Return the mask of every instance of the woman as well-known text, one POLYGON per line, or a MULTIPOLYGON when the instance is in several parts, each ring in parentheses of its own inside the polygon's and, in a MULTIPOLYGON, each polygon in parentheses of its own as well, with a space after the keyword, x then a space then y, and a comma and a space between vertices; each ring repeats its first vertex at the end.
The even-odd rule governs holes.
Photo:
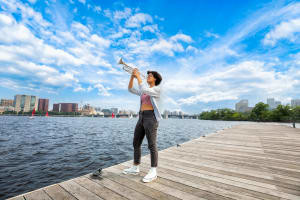
POLYGON ((157 174, 156 170, 158 159, 158 155, 157 146, 156 142, 157 136, 158 121, 162 118, 160 113, 158 104, 160 99, 160 89, 159 85, 162 79, 160 74, 154 71, 148 71, 147 82, 149 87, 145 86, 142 82, 139 71, 136 69, 134 69, 129 82, 128 89, 131 93, 135 94, 141 97, 141 101, 139 114, 139 118, 135 128, 133 141, 134 153, 134 159, 133 166, 123 171, 124 174, 133 174, 137 175, 139 172, 139 166, 141 159, 141 145, 145 135, 148 141, 148 147, 150 151, 151 157, 151 167, 147 175, 143 178, 143 182, 151 182, 157 178, 157 174), (133 83, 135 77, 138 81, 139 89, 133 89, 133 83))

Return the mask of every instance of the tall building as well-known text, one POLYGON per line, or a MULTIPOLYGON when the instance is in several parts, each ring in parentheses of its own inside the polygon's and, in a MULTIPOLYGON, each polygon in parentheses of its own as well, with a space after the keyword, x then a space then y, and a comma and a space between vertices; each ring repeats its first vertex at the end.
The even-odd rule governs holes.
POLYGON ((245 100, 242 100, 235 104, 235 110, 238 112, 246 112, 251 111, 252 108, 248 106, 248 100, 244 99, 245 100))
POLYGON ((57 104, 53 104, 53 111, 58 112, 78 112, 78 104, 76 103, 59 103, 57 104))
POLYGON ((268 98, 267 100, 267 104, 268 104, 270 109, 272 109, 276 108, 275 101, 275 99, 273 98, 268 98))
POLYGON ((80 111, 82 115, 93 115, 97 114, 96 110, 91 106, 88 104, 86 105, 84 105, 81 111, 80 111))
POLYGON ((38 106, 38 98, 37 96, 23 95, 15 95, 14 99, 14 103, 15 111, 18 112, 22 111, 24 112, 28 112, 34 109, 37 110, 38 106))
POLYGON ((111 109, 102 109, 102 111, 104 114, 105 115, 111 115, 112 113, 111 109))
POLYGON ((300 106, 300 99, 295 99, 291 100, 291 106, 293 107, 300 106))
POLYGON ((49 99, 39 99, 38 104, 38 111, 40 111, 47 112, 48 110, 49 103, 49 99))
POLYGON ((15 105, 14 104, 14 100, 6 99, 1 99, 0 106, 5 106, 6 107, 15 105))
POLYGON ((275 101, 275 108, 277 108, 280 104, 281 106, 281 101, 275 101))
POLYGON ((113 114, 118 114, 118 108, 111 108, 111 110, 110 108, 111 112, 115 113, 113 114))
POLYGON ((53 104, 53 111, 56 112, 60 112, 60 104, 53 104))
POLYGON ((0 104, 0 113, 2 113, 6 111, 14 111, 14 100, 6 99, 1 99, 0 104))
POLYGON ((280 104, 281 106, 281 101, 275 101, 275 99, 273 98, 269 98, 267 99, 267 103, 269 106, 270 111, 271 110, 277 108, 280 104))

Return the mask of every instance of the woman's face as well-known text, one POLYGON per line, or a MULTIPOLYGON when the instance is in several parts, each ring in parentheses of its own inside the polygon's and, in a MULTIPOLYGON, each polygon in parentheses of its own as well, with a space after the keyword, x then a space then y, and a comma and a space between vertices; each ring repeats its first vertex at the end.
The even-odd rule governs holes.
POLYGON ((156 79, 154 77, 152 73, 149 73, 147 77, 147 82, 148 84, 155 83, 156 79))

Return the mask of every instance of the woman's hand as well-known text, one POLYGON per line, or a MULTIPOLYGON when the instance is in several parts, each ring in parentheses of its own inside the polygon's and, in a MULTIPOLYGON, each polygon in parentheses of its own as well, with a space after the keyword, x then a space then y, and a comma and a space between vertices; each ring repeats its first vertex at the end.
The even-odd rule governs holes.
POLYGON ((140 76, 140 73, 137 68, 134 68, 132 75, 137 79, 139 85, 142 84, 142 80, 140 76))
POLYGON ((133 76, 136 78, 140 77, 140 73, 137 68, 134 68, 132 73, 132 77, 133 76))

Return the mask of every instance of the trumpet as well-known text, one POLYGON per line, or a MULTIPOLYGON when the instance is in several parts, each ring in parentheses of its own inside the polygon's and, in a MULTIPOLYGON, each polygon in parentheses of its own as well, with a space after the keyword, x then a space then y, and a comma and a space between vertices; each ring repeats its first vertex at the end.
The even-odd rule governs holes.
MULTIPOLYGON (((123 58, 121 58, 118 63, 118 64, 122 64, 123 66, 123 70, 129 73, 130 74, 132 74, 134 68, 131 67, 125 63, 122 59, 123 58)), ((140 74, 141 77, 145 79, 145 76, 142 74, 140 74)))

